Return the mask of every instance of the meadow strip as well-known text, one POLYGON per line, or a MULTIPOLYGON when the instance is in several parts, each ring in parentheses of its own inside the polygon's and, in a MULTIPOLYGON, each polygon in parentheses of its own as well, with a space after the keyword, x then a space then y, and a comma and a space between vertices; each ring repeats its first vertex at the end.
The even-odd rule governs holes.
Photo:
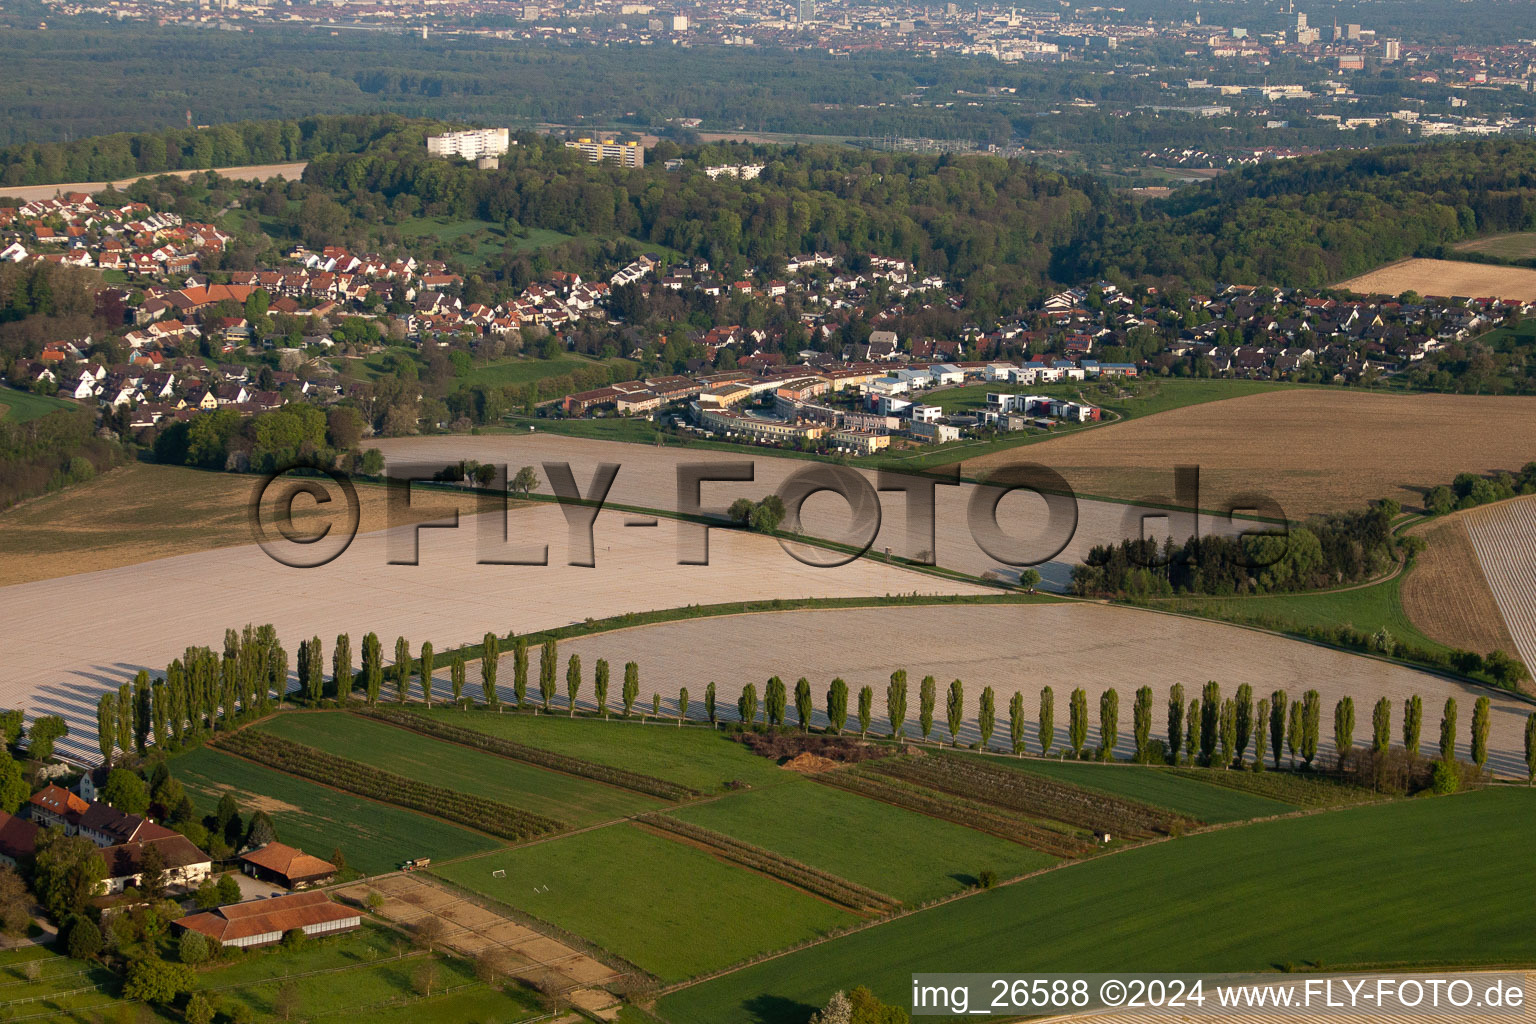
POLYGON ((1092 847, 1086 842, 1063 833, 998 813, 993 809, 977 802, 885 778, 876 778, 857 770, 820 773, 810 777, 816 782, 851 793, 1002 838, 1055 856, 1074 857, 1085 855, 1092 847))
POLYGON ((294 774, 365 797, 428 814, 502 838, 517 841, 565 829, 565 823, 500 803, 400 776, 256 730, 247 729, 222 737, 216 745, 227 751, 272 768, 294 774))
POLYGON ((372 707, 354 710, 357 714, 438 739, 469 746, 504 757, 670 801, 679 801, 699 796, 698 791, 676 783, 620 768, 598 764, 548 750, 528 746, 398 708, 372 707))
POLYGON ((903 757, 874 762, 870 770, 953 794, 982 800, 987 805, 1009 809, 1028 815, 1050 819, 1119 836, 1149 836, 1155 833, 1169 833, 1174 826, 1194 824, 1192 820, 1159 808, 1087 790, 1040 776, 1033 776, 968 759, 935 755, 903 757))
POLYGON ((660 814, 652 814, 636 819, 646 826, 673 834, 697 844, 726 859, 793 885, 806 891, 859 912, 883 915, 894 911, 901 906, 900 902, 885 894, 803 863, 709 829, 660 814))

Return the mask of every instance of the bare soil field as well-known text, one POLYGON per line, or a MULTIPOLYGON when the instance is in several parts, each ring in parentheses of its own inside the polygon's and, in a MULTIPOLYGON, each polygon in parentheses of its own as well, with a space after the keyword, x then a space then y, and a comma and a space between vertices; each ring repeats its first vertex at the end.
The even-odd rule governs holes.
MULTIPOLYGON (((1015 690, 1025 695, 1028 751, 1038 752, 1036 720, 1041 687, 1054 687, 1056 750, 1065 744, 1070 692, 1081 685, 1090 710, 1089 747, 1097 746, 1099 695, 1112 685, 1120 694, 1119 757, 1132 756, 1131 707, 1136 688, 1151 685, 1155 696, 1152 737, 1164 738, 1168 689, 1181 681, 1192 698, 1208 680, 1217 680, 1228 697, 1244 682, 1253 686, 1256 700, 1280 687, 1294 699, 1314 687, 1324 701, 1323 760, 1332 760, 1332 708, 1345 694, 1354 697, 1358 717, 1368 725, 1371 706, 1383 695, 1394 701, 1394 737, 1400 732, 1402 700, 1416 693, 1425 699, 1425 737, 1435 736, 1444 699, 1455 696, 1461 709, 1460 755, 1468 758, 1470 708, 1479 695, 1492 698, 1489 768, 1524 779, 1523 728, 1531 705, 1496 692, 1407 667, 1236 626, 1129 608, 1077 602, 1044 605, 913 607, 778 612, 657 624, 578 638, 561 644, 561 657, 579 653, 584 665, 604 657, 614 666, 637 660, 644 708, 659 691, 664 715, 675 714, 679 688, 687 686, 695 713, 706 684, 715 681, 722 718, 734 719, 740 688, 751 681, 762 695, 767 678, 778 674, 791 691, 801 675, 811 682, 817 705, 816 723, 824 726, 825 694, 833 677, 843 677, 854 695, 865 684, 874 689, 875 733, 887 734, 884 692, 893 669, 906 668, 910 687, 905 735, 916 736, 919 681, 928 674, 938 681, 938 705, 932 738, 948 741, 944 699, 951 679, 963 680, 965 712, 960 741, 976 743, 979 698, 986 685, 995 689, 998 721, 993 746, 1008 744, 1008 704, 1015 690)), ((511 676, 510 659, 503 659, 502 677, 511 676)))
MULTIPOLYGON (((176 467, 135 463, 112 470, 91 481, 33 499, 0 513, 0 587, 56 577, 120 567, 192 552, 253 543, 248 511, 259 478, 176 467)), ((387 525, 385 489, 378 486, 359 486, 360 532, 378 531, 387 525)), ((466 504, 462 496, 427 490, 413 493, 409 521, 431 518, 466 504)), ((333 511, 302 498, 294 504, 296 526, 309 531, 334 518, 333 511)))
MULTIPOLYGON (((1270 392, 1187 407, 1036 444, 1024 449, 1030 458, 1056 469, 1080 492, 1137 501, 1144 496, 1171 493, 1174 464, 1198 464, 1201 470, 1201 506, 1210 510, 1245 492, 1259 491, 1274 496, 1289 517, 1361 508, 1368 501, 1390 497, 1413 509, 1430 486, 1449 482, 1459 472, 1518 468, 1536 456, 1536 403, 1516 396, 1408 395, 1359 391, 1298 389, 1270 392)), ((1003 453, 965 462, 967 476, 1019 457, 1003 453)))
POLYGON ((466 957, 491 956, 509 976, 543 986, 553 980, 558 991, 603 985, 619 977, 610 967, 532 928, 461 897, 422 874, 399 874, 351 884, 335 891, 338 896, 364 902, 370 891, 378 891, 385 901, 378 912, 389 920, 413 929, 433 917, 441 924, 442 945, 466 957))
POLYGON ((1421 532, 1428 545, 1403 580, 1400 589, 1404 610, 1414 625, 1430 638, 1450 646, 1485 654, 1498 649, 1518 658, 1519 653, 1500 612, 1467 531, 1465 514, 1457 514, 1421 532))
MULTIPOLYGON (((543 434, 385 439, 377 445, 391 463, 419 463, 427 469, 462 459, 506 465, 513 474, 522 466, 533 466, 542 480, 539 492, 551 494, 544 462, 566 462, 585 494, 601 462, 620 466, 608 497, 611 503, 673 511, 678 510, 678 470, 683 465, 705 463, 751 467, 752 480, 703 483, 702 505, 722 510, 739 496, 757 500, 774 492, 790 475, 805 471, 827 472, 834 467, 806 460, 674 447, 662 448, 543 434)), ((1048 522, 1051 512, 1045 500, 1027 491, 1012 491, 998 503, 996 513, 1001 530, 1041 556, 1058 552, 1038 568, 1047 588, 1065 590, 1072 566, 1084 560, 1091 547, 1145 531, 1149 537, 1174 533, 1181 541, 1193 529, 1192 515, 1092 500, 1058 502, 1063 511, 1061 534, 1048 522)), ((979 489, 973 484, 934 487, 935 510, 931 535, 909 536, 905 496, 898 492, 880 494, 878 530, 870 551, 912 557, 933 550, 938 565, 979 577, 988 574, 1011 582, 1018 579, 1019 567, 1007 564, 979 544, 969 525, 970 506, 979 489)), ((833 494, 815 494, 805 502, 802 517, 805 534, 835 540, 849 537, 852 520, 848 504, 833 494)), ((1252 526, 1203 515, 1198 528, 1204 533, 1236 532, 1252 526)), ((1026 456, 1015 452, 1007 464, 1037 460, 1043 446, 1031 446, 1026 456)), ((874 487, 879 483, 876 473, 856 469, 874 487)), ((1166 453, 1157 465, 1169 465, 1166 453)))
POLYGON ((0 707, 25 707, 29 717, 56 712, 65 718, 72 732, 57 745, 62 754, 91 761, 99 758, 95 738, 95 705, 102 691, 130 680, 141 667, 159 673, 190 644, 219 645, 225 628, 271 622, 291 653, 303 637, 321 636, 327 658, 338 633, 350 633, 356 651, 365 632, 376 631, 392 653, 395 636, 406 636, 414 650, 430 639, 440 653, 480 639, 486 630, 528 632, 621 614, 748 599, 872 596, 902 593, 979 593, 984 589, 864 559, 836 568, 809 568, 785 554, 771 538, 731 531, 712 531, 709 565, 678 565, 678 522, 664 518, 650 528, 630 529, 619 515, 600 515, 594 528, 595 568, 569 564, 568 526, 558 506, 539 504, 512 511, 506 525, 513 546, 548 546, 548 565, 490 564, 482 559, 510 557, 500 545, 488 546, 478 534, 482 517, 463 518, 458 529, 399 528, 359 535, 339 558, 315 569, 291 568, 248 544, 0 588, 0 650, 7 651, 7 672, 0 680, 0 707))
MULTIPOLYGON (((144 178, 157 177, 161 174, 144 174, 111 182, 106 181, 62 183, 42 185, 0 187, 0 194, 26 201, 52 198, 61 193, 77 192, 94 193, 110 188, 122 188, 144 178)), ((291 181, 301 177, 307 165, 307 161, 280 164, 250 165, 213 169, 220 175, 235 180, 266 180, 280 176, 291 181)), ((196 169, 159 172, 169 176, 183 179, 204 171, 196 169)))
POLYGON ((1527 666, 1536 666, 1536 556, 1536 496, 1528 496, 1473 510, 1466 515, 1466 526, 1479 562, 1520 656, 1527 666))
POLYGON ((1391 264, 1339 283, 1334 287, 1365 295, 1397 296, 1409 289, 1425 296, 1444 297, 1493 297, 1526 301, 1536 300, 1536 270, 1457 261, 1414 258, 1391 264))

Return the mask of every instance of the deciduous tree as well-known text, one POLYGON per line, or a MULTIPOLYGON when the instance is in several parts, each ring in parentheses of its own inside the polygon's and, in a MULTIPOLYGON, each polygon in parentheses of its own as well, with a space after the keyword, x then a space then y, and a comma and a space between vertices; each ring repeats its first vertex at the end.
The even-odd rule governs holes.
POLYGON ((1320 728, 1321 696, 1315 689, 1310 689, 1303 695, 1303 746, 1302 753, 1305 765, 1310 768, 1317 754, 1320 740, 1320 728))
POLYGON ((963 721, 963 685, 960 679, 954 679, 949 687, 946 705, 947 717, 947 724, 953 745, 959 746, 958 731, 963 721))
POLYGON ((1236 750, 1237 722, 1237 711, 1236 702, 1229 698, 1223 701, 1219 714, 1218 731, 1219 735, 1218 756, 1222 769, 1227 770, 1232 766, 1236 750))
POLYGON ((1017 755, 1023 753, 1025 736, 1025 708, 1022 693, 1015 691, 1009 703, 1011 751, 1017 755))
POLYGON ((920 691, 919 724, 924 742, 929 739, 933 725, 936 706, 936 678, 930 675, 924 677, 920 684, 920 691))
POLYGON ((848 688, 846 682, 839 677, 831 681, 827 696, 827 713, 830 725, 834 733, 840 736, 847 722, 848 704, 848 688))
POLYGON ((1147 763, 1153 710, 1154 695, 1151 687, 1144 685, 1137 690, 1133 711, 1133 736, 1135 747, 1135 758, 1138 763, 1147 763))
POLYGON ((808 732, 814 710, 814 700, 812 690, 808 678, 801 677, 796 681, 795 694, 795 705, 799 724, 803 732, 808 732))
POLYGON ((689 712, 689 690, 684 686, 679 693, 677 721, 679 727, 688 716, 689 712))
POLYGON ((1441 762, 1448 764, 1455 760, 1455 739, 1457 720, 1457 705, 1454 698, 1447 698, 1444 707, 1441 725, 1439 749, 1441 762))
POLYGON ((1082 687, 1073 690, 1069 698, 1069 743, 1074 759, 1080 759, 1086 742, 1088 726, 1086 695, 1082 687))
POLYGON ((1266 769, 1265 758, 1267 753, 1266 746, 1268 735, 1268 720, 1270 713, 1269 699, 1261 699, 1257 705, 1255 721, 1261 725, 1254 730, 1254 740, 1255 760, 1253 764, 1253 771, 1262 772, 1266 769))
POLYGON ((462 647, 454 650, 450 659, 450 686, 455 705, 461 704, 463 699, 463 692, 466 681, 466 661, 462 647))
POLYGON ((990 740, 995 728, 995 694, 992 686, 986 686, 983 690, 980 698, 978 716, 978 726, 981 749, 986 750, 990 748, 990 740))
POLYGON ((1279 769, 1283 749, 1285 745, 1286 733, 1288 696, 1285 690, 1277 689, 1272 693, 1269 705, 1269 724, 1270 742, 1275 769, 1279 769))
POLYGON ((364 679, 365 699, 370 706, 377 703, 381 687, 383 672, 381 643, 376 633, 371 632, 365 635, 363 644, 362 670, 364 679))
POLYGON ((1185 704, 1185 689, 1182 683, 1175 683, 1170 689, 1167 711, 1167 720, 1169 755, 1172 763, 1178 763, 1180 753, 1183 749, 1185 704))
POLYGON ((495 633, 489 631, 483 635, 480 666, 483 699, 486 706, 495 706, 497 702, 496 680, 499 663, 499 639, 495 633))
POLYGON ((1053 690, 1050 686, 1046 686, 1041 689, 1038 713, 1038 740, 1042 756, 1048 756, 1054 743, 1054 695, 1053 690))
POLYGON ((524 636, 517 636, 513 642, 514 668, 514 697, 519 708, 526 706, 526 700, 529 672, 528 639, 524 636))
POLYGON ((1235 697, 1236 713, 1236 760, 1240 765, 1246 755, 1253 731, 1254 723, 1253 691, 1251 685, 1245 683, 1238 686, 1235 697))
POLYGON ((871 686, 865 685, 860 688, 857 698, 857 708, 861 739, 866 737, 872 720, 873 692, 871 686))
POLYGON ((1373 752, 1378 756, 1383 754, 1389 749, 1391 734, 1391 702, 1389 698, 1381 697, 1374 706, 1372 720, 1373 729, 1372 744, 1373 752))
POLYGON ((625 718, 630 717, 635 703, 638 697, 639 687, 638 665, 634 660, 625 664, 622 697, 625 718))
POLYGON ((600 658, 596 662, 594 672, 594 690, 596 703, 604 718, 608 719, 608 698, 610 678, 610 669, 608 661, 600 658))
POLYGON ((784 725, 787 708, 787 695, 785 685, 779 676, 771 676, 765 685, 764 698, 764 705, 766 721, 769 726, 776 727, 784 725))
POLYGON ((1480 696, 1475 703, 1472 721, 1471 742, 1471 753, 1473 762, 1481 770, 1485 767, 1488 755, 1488 739, 1490 724, 1490 700, 1485 696, 1480 696))
POLYGON ((346 633, 342 633, 337 636, 332 654, 333 685, 336 697, 342 701, 346 701, 353 687, 353 663, 350 636, 346 633))
POLYGON ((556 693, 558 665, 557 642, 554 637, 547 637, 541 648, 539 681, 543 710, 547 713, 550 708, 550 703, 556 693))
POLYGON ((111 693, 104 693, 99 700, 97 712, 98 726, 98 742, 104 763, 110 765, 115 744, 116 710, 116 696, 111 693))
POLYGON ((717 723, 716 685, 712 680, 707 686, 705 692, 705 708, 706 716, 713 728, 717 723))
POLYGON ((908 677, 905 669, 899 669, 891 674, 886 696, 887 712, 893 738, 900 738, 907 711, 908 689, 908 677))
POLYGON ((403 636, 399 636, 396 641, 394 654, 395 660, 392 669, 398 703, 404 704, 407 696, 409 681, 414 665, 410 652, 409 643, 403 636))
POLYGON ((423 642, 421 647, 418 668, 420 682, 424 704, 430 708, 432 701, 433 675, 437 665, 434 646, 431 641, 423 642))
POLYGON ((1355 710, 1352 697, 1346 695, 1336 704, 1334 728, 1335 734, 1336 752, 1341 764, 1343 760, 1353 747, 1353 735, 1356 722, 1355 710))
POLYGON ((1200 757, 1202 762, 1208 765, 1213 764, 1219 737, 1219 721, 1221 705, 1220 685, 1214 681, 1209 681, 1202 690, 1200 716, 1200 757))
POLYGON ((1114 759, 1113 749, 1118 739, 1119 709, 1119 699, 1117 689, 1108 688, 1101 694, 1100 711, 1100 742, 1098 752, 1099 760, 1109 761, 1114 759))
POLYGON ((754 725, 756 720, 758 699, 755 684, 747 683, 743 688, 738 700, 738 712, 740 720, 749 727, 754 725))
MULTIPOLYGON (((577 701, 582 684, 582 672, 579 654, 572 654, 568 660, 566 676, 566 687, 568 699, 568 717, 574 717, 577 701)), ((545 704, 548 709, 548 698, 546 697, 545 704)))

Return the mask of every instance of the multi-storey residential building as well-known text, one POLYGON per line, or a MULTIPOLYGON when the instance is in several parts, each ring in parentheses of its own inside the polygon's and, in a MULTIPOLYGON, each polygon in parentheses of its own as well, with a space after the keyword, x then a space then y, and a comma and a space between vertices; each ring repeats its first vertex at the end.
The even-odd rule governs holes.
POLYGON ((499 156, 508 152, 510 145, 510 133, 508 128, 496 128, 454 132, 428 137, 426 142, 428 155, 444 157, 459 156, 467 160, 499 156))
POLYGON ((645 148, 634 142, 619 143, 614 140, 594 140, 590 138, 582 138, 574 141, 567 141, 564 146, 581 151, 591 163, 612 162, 621 166, 638 168, 644 165, 645 148))

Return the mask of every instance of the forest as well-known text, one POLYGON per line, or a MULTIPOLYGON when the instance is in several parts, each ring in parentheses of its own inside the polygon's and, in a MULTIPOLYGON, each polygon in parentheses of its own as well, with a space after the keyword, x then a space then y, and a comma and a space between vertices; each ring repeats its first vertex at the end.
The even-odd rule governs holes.
POLYGON ((1244 168, 1138 208, 1131 219, 1109 224, 1063 252, 1053 271, 1063 281, 1098 275, 1118 281, 1168 282, 1206 289, 1216 282, 1266 283, 1317 289, 1404 256, 1431 255, 1447 244, 1482 234, 1528 230, 1536 226, 1536 142, 1503 139, 1335 152, 1244 168))

